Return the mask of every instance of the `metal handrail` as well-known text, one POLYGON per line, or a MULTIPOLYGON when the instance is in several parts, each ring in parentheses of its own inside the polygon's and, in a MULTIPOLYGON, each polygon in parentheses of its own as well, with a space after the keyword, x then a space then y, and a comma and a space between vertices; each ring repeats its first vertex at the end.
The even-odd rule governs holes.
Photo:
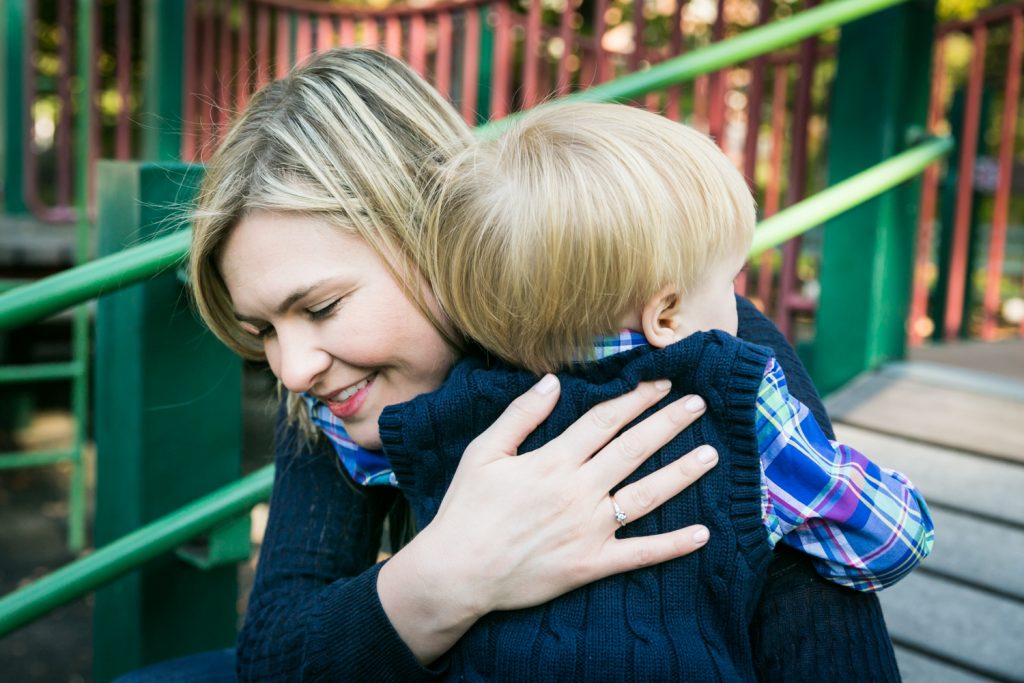
MULTIPOLYGON (((125 574, 144 562, 177 546, 191 537, 244 512, 248 507, 269 497, 273 475, 271 465, 254 474, 219 489, 187 506, 129 534, 90 555, 0 599, 0 637, 55 608, 125 574)), ((949 153, 953 146, 951 138, 935 138, 927 140, 904 152, 782 211, 757 225, 751 256, 778 245, 837 215, 877 196, 921 173, 925 167, 949 153)))
POLYGON ((273 465, 269 465, 242 479, 223 487, 111 543, 88 556, 63 567, 32 583, 0 599, 0 637, 64 604, 98 588, 163 553, 171 550, 199 534, 239 516, 269 497, 273 481, 273 465))
POLYGON ((840 182, 760 222, 757 227, 749 256, 754 257, 768 249, 776 247, 818 225, 920 174, 930 165, 950 153, 954 146, 954 141, 949 136, 929 139, 891 158, 840 182))
MULTIPOLYGON (((650 91, 670 86, 770 52, 887 8, 902 4, 911 0, 839 0, 834 2, 801 12, 797 15, 750 30, 740 35, 658 64, 645 71, 630 74, 569 96, 565 99, 592 101, 619 101, 633 98, 650 91)), ((187 252, 191 234, 187 229, 122 251, 0 295, 0 330, 18 326, 60 311, 70 306, 147 279, 180 261, 187 252)), ((485 135, 497 134, 515 115, 478 128, 478 132, 485 135)))

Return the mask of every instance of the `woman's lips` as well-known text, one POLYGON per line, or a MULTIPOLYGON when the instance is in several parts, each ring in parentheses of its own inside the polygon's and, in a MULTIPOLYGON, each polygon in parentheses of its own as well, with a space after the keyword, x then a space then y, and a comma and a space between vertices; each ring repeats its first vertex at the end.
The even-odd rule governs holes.
POLYGON ((369 389, 372 385, 375 376, 371 376, 337 393, 336 397, 345 396, 342 400, 326 398, 325 403, 332 414, 343 420, 356 414, 361 408, 367 397, 369 389))

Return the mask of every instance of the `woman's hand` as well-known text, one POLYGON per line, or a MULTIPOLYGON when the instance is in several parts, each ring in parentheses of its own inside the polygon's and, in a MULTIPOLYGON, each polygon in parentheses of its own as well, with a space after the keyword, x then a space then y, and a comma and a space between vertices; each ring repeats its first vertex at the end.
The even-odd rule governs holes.
POLYGON ((613 500, 609 492, 657 450, 704 413, 704 401, 692 395, 674 402, 617 437, 619 430, 668 393, 670 382, 643 383, 634 391, 594 407, 558 437, 537 450, 516 456, 518 446, 549 414, 558 399, 558 380, 550 374, 510 405, 503 415, 468 447, 435 519, 381 569, 377 585, 383 607, 399 634, 423 663, 444 654, 478 618, 493 610, 520 608, 539 604, 605 576, 684 556, 708 541, 707 527, 696 525, 654 536, 617 539, 616 503, 625 514, 627 523, 648 513, 698 479, 718 461, 714 449, 705 445, 663 468, 617 491, 613 500))

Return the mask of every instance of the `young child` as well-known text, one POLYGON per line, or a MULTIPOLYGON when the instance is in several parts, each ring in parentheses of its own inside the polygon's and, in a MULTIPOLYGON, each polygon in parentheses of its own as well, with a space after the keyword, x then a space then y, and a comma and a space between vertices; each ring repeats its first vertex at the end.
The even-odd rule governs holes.
MULTIPOLYGON (((471 679, 542 677, 560 680, 606 678, 608 661, 623 665, 623 678, 659 680, 685 673, 699 680, 753 679, 747 629, 771 550, 780 541, 812 556, 820 575, 856 590, 878 590, 902 578, 931 551, 933 527, 923 499, 902 475, 879 467, 850 447, 829 441, 807 409, 788 393, 782 370, 766 349, 739 341, 733 281, 745 261, 755 226, 754 202, 743 178, 707 136, 653 114, 621 105, 577 104, 546 107, 527 114, 498 139, 478 141, 449 164, 430 209, 423 258, 442 309, 469 338, 506 363, 487 366, 476 358, 459 363, 439 391, 384 410, 379 425, 388 461, 367 462, 357 477, 401 485, 421 527, 433 517, 466 446, 519 394, 537 380, 532 373, 559 372, 563 392, 557 409, 522 447, 547 441, 592 406, 644 381, 668 377, 674 386, 660 406, 692 392, 707 399, 708 413, 629 478, 634 482, 704 442, 718 449, 720 464, 696 485, 645 518, 629 517, 630 501, 616 501, 608 513, 623 528, 619 535, 649 535, 703 520, 711 529, 711 542, 694 556, 594 583, 537 608, 489 616, 477 623, 451 654, 455 668, 471 679), (545 672, 532 671, 530 661, 545 661, 545 672)), ((314 418, 338 446, 345 443, 343 428, 330 413, 311 401, 314 418)))

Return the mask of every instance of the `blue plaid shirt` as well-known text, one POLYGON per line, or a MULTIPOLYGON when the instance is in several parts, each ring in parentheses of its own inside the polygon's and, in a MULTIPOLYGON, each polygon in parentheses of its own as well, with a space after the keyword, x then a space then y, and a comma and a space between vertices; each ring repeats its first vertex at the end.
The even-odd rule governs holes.
MULTIPOLYGON (((902 474, 876 465, 855 449, 827 438, 807 407, 789 394, 782 369, 773 357, 767 365, 757 398, 756 428, 762 475, 762 517, 772 547, 780 541, 813 557, 819 574, 843 586, 863 591, 879 590, 905 577, 931 550, 934 540, 933 524, 924 499, 902 474)), ((313 423, 325 433, 352 479, 362 485, 398 485, 385 457, 379 452, 362 449, 348 437, 339 419, 317 400, 305 395, 313 423)), ((630 330, 596 340, 593 359, 600 359, 647 344, 644 336, 630 330)))

